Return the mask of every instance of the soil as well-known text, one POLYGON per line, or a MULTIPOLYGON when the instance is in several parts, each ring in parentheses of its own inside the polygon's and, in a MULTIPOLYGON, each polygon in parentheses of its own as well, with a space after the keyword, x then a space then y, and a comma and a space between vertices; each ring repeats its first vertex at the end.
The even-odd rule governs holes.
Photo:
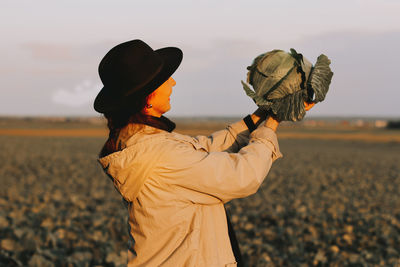
MULTIPOLYGON (((397 140, 366 137, 362 135, 353 135, 352 139, 336 133, 317 138, 314 134, 282 131, 278 134, 283 158, 276 161, 259 191, 250 197, 231 201, 227 205, 238 239, 247 266, 400 266, 400 144, 397 140)), ((105 129, 55 129, 35 131, 23 129, 19 132, 15 130, 1 130, 0 141, 0 183, 0 266, 125 266, 127 254, 127 211, 108 177, 104 175, 96 160, 99 151, 106 138, 105 129)), ((195 133, 210 132, 211 128, 201 129, 195 133)), ((195 131, 188 128, 187 133, 195 131)))

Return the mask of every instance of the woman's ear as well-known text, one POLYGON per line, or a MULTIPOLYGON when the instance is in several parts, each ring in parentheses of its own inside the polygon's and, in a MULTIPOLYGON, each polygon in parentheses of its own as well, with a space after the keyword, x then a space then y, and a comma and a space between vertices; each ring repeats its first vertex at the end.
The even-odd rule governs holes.
POLYGON ((148 103, 147 103, 141 112, 142 114, 149 115, 149 111, 152 107, 152 105, 148 103))
POLYGON ((154 94, 154 92, 153 92, 147 96, 145 102, 146 100, 146 103, 144 107, 141 112, 142 114, 149 115, 149 112, 152 108, 153 107, 151 103, 150 105, 150 101, 154 94))

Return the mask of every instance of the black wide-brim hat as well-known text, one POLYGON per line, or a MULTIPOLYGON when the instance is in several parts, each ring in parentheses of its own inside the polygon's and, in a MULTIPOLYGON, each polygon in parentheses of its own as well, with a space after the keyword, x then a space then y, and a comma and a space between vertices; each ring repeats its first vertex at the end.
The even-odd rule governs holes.
POLYGON ((94 108, 98 113, 103 113, 125 109, 129 109, 129 106, 136 100, 145 98, 171 77, 179 66, 183 57, 183 53, 179 48, 173 47, 167 47, 156 50, 154 50, 144 42, 140 40, 134 40, 122 43, 112 48, 104 57, 100 62, 98 70, 100 78, 104 86, 95 99, 94 104, 94 108))

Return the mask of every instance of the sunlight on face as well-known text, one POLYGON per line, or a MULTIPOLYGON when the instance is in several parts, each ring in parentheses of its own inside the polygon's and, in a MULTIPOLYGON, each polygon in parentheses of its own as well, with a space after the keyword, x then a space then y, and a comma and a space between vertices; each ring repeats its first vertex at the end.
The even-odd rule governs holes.
POLYGON ((149 96, 147 104, 152 106, 151 108, 147 107, 145 108, 144 112, 145 114, 157 117, 161 117, 161 115, 170 110, 171 107, 170 102, 170 96, 172 92, 172 87, 176 85, 176 84, 175 80, 171 77, 159 87, 152 93, 149 96))

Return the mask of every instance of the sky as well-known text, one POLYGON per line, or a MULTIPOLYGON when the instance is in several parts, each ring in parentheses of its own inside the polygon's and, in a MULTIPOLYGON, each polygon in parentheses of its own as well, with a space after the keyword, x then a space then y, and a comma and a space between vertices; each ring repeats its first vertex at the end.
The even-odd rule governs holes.
POLYGON ((230 1, 226 0, 210 1, 171 0, 121 1, 89 0, 32 1, 26 0, 14 1, 2 0, 0 12, 0 57, 0 75, 1 79, 0 116, 94 116, 99 115, 93 109, 93 100, 102 87, 97 71, 100 60, 115 45, 133 39, 142 39, 154 49, 170 46, 182 48, 184 55, 183 62, 173 76, 177 83, 171 97, 172 109, 165 115, 176 116, 244 116, 254 111, 256 107, 252 100, 245 94, 240 81, 246 79, 247 67, 257 55, 275 49, 288 50, 293 47, 313 64, 321 53, 331 58, 334 75, 326 100, 316 105, 310 112, 308 116, 353 116, 400 117, 400 88, 398 80, 400 68, 400 0, 339 0, 335 1, 315 0, 284 0, 276 1, 262 0, 230 1))

